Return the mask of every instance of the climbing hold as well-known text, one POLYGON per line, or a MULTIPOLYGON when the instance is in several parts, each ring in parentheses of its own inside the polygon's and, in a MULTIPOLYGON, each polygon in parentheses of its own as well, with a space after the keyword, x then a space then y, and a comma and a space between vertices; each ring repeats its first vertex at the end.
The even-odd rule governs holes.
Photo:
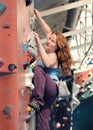
POLYGON ((9 105, 5 106, 5 108, 3 110, 3 114, 5 114, 7 119, 11 119, 12 117, 11 113, 12 109, 12 106, 10 105, 9 105))
POLYGON ((26 6, 30 5, 32 2, 32 0, 26 0, 26 6))
POLYGON ((29 106, 27 106, 27 111, 31 111, 32 108, 29 106))
POLYGON ((27 69, 28 65, 29 67, 29 62, 27 62, 23 64, 23 69, 27 69))
POLYGON ((61 127, 61 124, 58 122, 57 121, 56 127, 57 129, 61 127))
POLYGON ((1 2, 0 3, 0 15, 6 10, 6 6, 1 2))
POLYGON ((32 116, 31 115, 27 115, 26 119, 26 123, 27 123, 31 120, 32 116))
POLYGON ((14 64, 9 64, 8 68, 11 72, 12 71, 18 67, 14 64))
POLYGON ((26 42, 22 42, 23 50, 23 52, 27 52, 29 47, 27 43, 26 42))
POLYGON ((1 58, 0 61, 0 69, 4 64, 4 62, 1 58))
POLYGON ((3 24, 2 27, 6 29, 9 29, 10 27, 10 25, 8 24, 3 24))

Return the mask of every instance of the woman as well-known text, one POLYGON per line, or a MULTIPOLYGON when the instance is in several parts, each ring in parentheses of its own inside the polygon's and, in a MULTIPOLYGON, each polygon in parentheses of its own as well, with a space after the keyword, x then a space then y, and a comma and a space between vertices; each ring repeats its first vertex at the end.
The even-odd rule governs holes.
POLYGON ((58 90, 57 87, 56 82, 58 79, 59 73, 62 73, 70 75, 70 69, 72 64, 72 60, 69 47, 65 38, 62 34, 61 32, 52 32, 50 28, 40 15, 39 11, 35 9, 34 12, 36 17, 42 28, 45 33, 46 37, 46 43, 44 48, 40 42, 40 40, 38 34, 34 32, 34 36, 36 41, 36 44, 40 57, 37 63, 38 64, 34 69, 34 74, 33 83, 35 87, 35 88, 32 92, 30 104, 37 112, 37 116, 36 129, 39 130, 49 130, 49 124, 50 110, 51 106, 56 98, 58 94, 58 90), (59 72, 59 68, 60 66, 60 70, 59 72))

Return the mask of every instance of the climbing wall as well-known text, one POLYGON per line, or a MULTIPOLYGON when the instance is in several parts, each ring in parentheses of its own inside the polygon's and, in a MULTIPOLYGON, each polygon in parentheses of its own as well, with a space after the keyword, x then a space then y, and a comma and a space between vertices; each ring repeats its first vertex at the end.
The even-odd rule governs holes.
POLYGON ((80 105, 77 107, 73 113, 73 130, 93 130, 93 66, 90 67, 92 68, 87 68, 80 71, 76 73, 75 77, 75 81, 78 87, 79 91, 77 95, 77 99, 80 101, 80 105))
POLYGON ((26 130, 26 117, 28 114, 27 107, 29 99, 29 93, 25 85, 25 74, 27 73, 23 66, 24 65, 26 61, 25 52, 24 53, 22 43, 27 40, 26 39, 28 35, 30 32, 30 28, 29 5, 27 6, 25 0, 11 0, 13 1, 7 0, 1 0, 0 3, 0 130, 26 130))

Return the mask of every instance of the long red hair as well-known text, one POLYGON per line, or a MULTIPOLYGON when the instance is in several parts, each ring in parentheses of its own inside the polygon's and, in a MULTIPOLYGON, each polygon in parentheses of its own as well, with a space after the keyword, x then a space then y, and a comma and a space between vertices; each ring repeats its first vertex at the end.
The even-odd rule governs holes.
POLYGON ((56 52, 58 59, 59 66, 61 67, 61 73, 63 73, 69 75, 71 72, 71 66, 73 62, 70 51, 69 45, 65 37, 63 36, 61 32, 53 32, 57 37, 57 44, 58 48, 57 48, 56 52))

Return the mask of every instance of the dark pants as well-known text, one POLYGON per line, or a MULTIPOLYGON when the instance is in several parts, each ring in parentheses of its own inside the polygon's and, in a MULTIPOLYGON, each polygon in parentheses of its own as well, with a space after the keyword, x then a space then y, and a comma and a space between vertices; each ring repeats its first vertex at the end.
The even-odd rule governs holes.
POLYGON ((37 114, 37 119, 36 126, 37 130, 48 130, 50 129, 49 126, 50 109, 52 104, 53 104, 54 101, 57 96, 58 93, 56 83, 49 75, 45 73, 44 69, 38 66, 37 65, 34 69, 34 75, 33 82, 35 86, 35 88, 32 92, 31 98, 31 102, 34 101, 36 101, 40 106, 40 110, 37 114))

